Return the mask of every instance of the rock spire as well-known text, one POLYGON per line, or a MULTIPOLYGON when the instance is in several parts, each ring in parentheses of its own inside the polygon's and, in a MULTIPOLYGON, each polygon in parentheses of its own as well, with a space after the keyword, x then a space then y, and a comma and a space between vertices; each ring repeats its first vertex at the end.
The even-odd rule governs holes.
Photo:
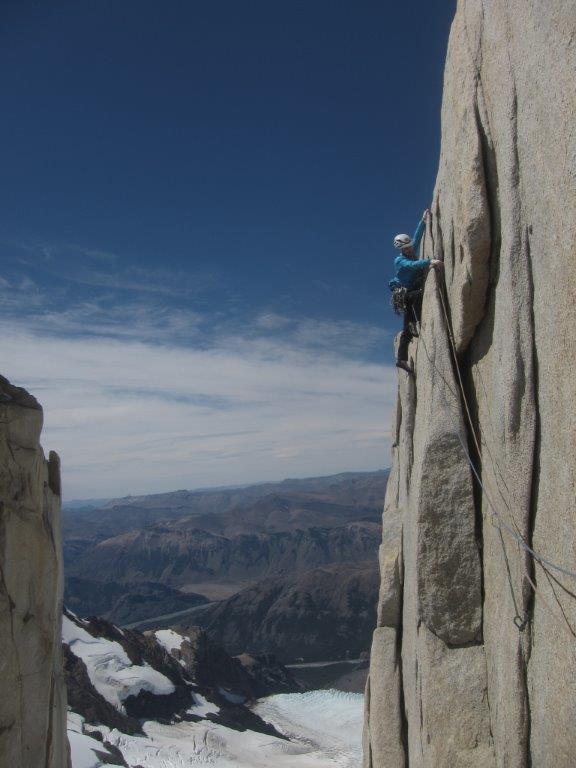
POLYGON ((62 667, 61 636, 63 579, 60 533, 60 469, 58 456, 51 451, 47 462, 39 442, 43 419, 42 409, 36 400, 24 390, 13 386, 0 376, 0 388, 13 399, 0 405, 0 645, 2 649, 0 667, 0 766, 19 768, 67 768, 69 762, 66 732, 66 695, 62 667))
POLYGON ((374 634, 366 702, 364 768, 568 768, 576 763, 576 580, 546 563, 576 571, 576 383, 572 372, 576 356, 573 303, 576 296, 576 134, 575 130, 576 8, 563 0, 460 0, 451 31, 444 82, 441 156, 424 254, 445 260, 444 286, 432 271, 426 282, 420 338, 413 341, 414 379, 400 370, 392 469, 385 502, 378 626, 374 634), (535 560, 520 541, 544 558, 535 560))

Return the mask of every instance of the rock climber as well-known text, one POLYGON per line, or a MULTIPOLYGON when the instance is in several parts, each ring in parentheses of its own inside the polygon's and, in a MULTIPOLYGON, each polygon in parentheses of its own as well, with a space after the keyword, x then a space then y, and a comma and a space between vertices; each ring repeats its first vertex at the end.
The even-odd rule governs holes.
POLYGON ((398 234, 394 239, 394 248, 400 252, 395 261, 396 276, 388 282, 393 294, 393 304, 396 311, 403 313, 404 317, 403 329, 400 338, 397 355, 396 366, 410 373, 414 370, 408 360, 408 347, 413 337, 417 336, 416 321, 420 321, 424 279, 429 268, 442 268, 443 264, 440 260, 417 259, 417 252, 424 233, 429 211, 426 208, 412 238, 406 234, 398 234))

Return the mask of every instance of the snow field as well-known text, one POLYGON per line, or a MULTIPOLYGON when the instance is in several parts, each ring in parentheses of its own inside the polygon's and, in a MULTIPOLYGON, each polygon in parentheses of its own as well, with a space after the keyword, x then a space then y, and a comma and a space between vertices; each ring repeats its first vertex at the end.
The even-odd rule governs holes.
POLYGON ((169 679, 148 665, 133 665, 120 643, 101 638, 95 638, 64 615, 63 624, 63 641, 69 645, 72 652, 85 663, 90 681, 101 695, 120 711, 124 711, 122 701, 131 695, 137 695, 142 689, 158 695, 169 695, 176 689, 169 679))
MULTIPOLYGON (((363 714, 363 698, 361 694, 347 694, 335 691, 319 691, 303 694, 282 694, 262 700, 254 709, 258 714, 275 725, 278 730, 291 737, 290 741, 249 731, 239 732, 208 721, 165 725, 150 721, 143 724, 147 738, 126 735, 114 730, 107 735, 107 740, 119 747, 129 765, 145 768, 262 768, 357 768, 361 763, 361 741, 363 714)), ((94 768, 79 762, 73 759, 73 768, 94 768)), ((189 713, 200 714, 197 708, 192 708, 189 713)))
POLYGON ((82 733, 83 718, 79 715, 70 711, 68 714, 68 737, 71 750, 72 768, 101 768, 103 764, 97 755, 94 750, 101 752, 106 752, 101 742, 82 733))
POLYGON ((159 630, 154 633, 157 641, 169 654, 174 650, 180 650, 185 638, 181 635, 170 629, 159 630))
POLYGON ((364 696, 357 693, 349 693, 333 690, 318 690, 300 694, 281 694, 263 699, 254 708, 255 713, 274 726, 282 733, 295 741, 307 744, 315 751, 332 758, 332 765, 347 768, 355 768, 361 764, 364 696))

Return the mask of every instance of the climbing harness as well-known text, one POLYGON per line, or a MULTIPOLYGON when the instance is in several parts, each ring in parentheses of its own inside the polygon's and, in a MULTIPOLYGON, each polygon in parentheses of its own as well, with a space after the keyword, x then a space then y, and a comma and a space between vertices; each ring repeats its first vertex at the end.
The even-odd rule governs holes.
MULTIPOLYGON (((423 295, 423 288, 418 288, 410 291, 405 287, 401 285, 397 285, 392 288, 391 301, 391 305, 396 315, 404 315, 408 313, 413 304, 419 300, 423 295)), ((412 336, 418 336, 418 329, 412 326, 412 322, 410 320, 412 336)))
POLYGON ((391 296, 391 305, 395 314, 400 315, 405 314, 408 308, 406 299, 407 289, 403 286, 398 286, 393 288, 391 296))

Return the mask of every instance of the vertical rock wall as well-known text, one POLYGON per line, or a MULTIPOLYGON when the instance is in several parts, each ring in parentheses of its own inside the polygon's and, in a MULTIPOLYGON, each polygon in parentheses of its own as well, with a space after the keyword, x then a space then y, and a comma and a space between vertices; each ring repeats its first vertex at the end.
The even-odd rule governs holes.
POLYGON ((427 767, 570 768, 576 761, 576 579, 533 559, 518 542, 519 537, 550 562, 576 572, 576 334, 574 323, 576 236, 576 6, 563 0, 460 0, 451 32, 444 85, 441 158, 424 253, 444 260, 448 324, 441 303, 441 283, 433 272, 426 281, 421 336, 412 345, 416 374, 413 379, 400 371, 392 471, 385 504, 378 625, 374 637, 367 697, 365 768, 427 767), (452 328, 459 368, 455 368, 448 329, 452 328), (481 486, 474 477, 469 458, 480 475, 481 486), (457 369, 462 372, 463 399, 457 369))
POLYGON ((66 733, 66 697, 61 660, 61 627, 63 582, 60 531, 60 470, 58 456, 52 452, 47 462, 39 443, 42 421, 42 411, 37 401, 24 390, 14 387, 0 377, 0 387, 12 396, 12 402, 0 405, 0 760, 0 765, 12 768, 67 768, 69 763, 66 733))

